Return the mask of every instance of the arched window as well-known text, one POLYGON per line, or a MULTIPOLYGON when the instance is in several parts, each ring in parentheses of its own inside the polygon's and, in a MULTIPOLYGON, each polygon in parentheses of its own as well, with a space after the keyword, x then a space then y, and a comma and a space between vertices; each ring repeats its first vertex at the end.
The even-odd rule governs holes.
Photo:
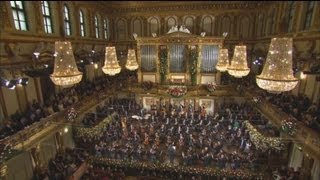
POLYGON ((15 26, 16 29, 19 30, 27 31, 28 29, 26 17, 26 13, 24 7, 24 2, 22 1, 10 1, 11 9, 12 7, 13 18, 15 26))
POLYGON ((44 24, 45 32, 49 34, 53 33, 53 28, 52 23, 50 4, 49 5, 48 1, 41 1, 42 11, 44 24))
POLYGON ((95 25, 95 32, 96 38, 99 38, 99 28, 98 19, 96 15, 94 19, 95 25))
POLYGON ((81 9, 79 15, 80 13, 80 34, 83 38, 85 35, 85 25, 84 18, 84 14, 82 10, 81 9))
POLYGON ((306 14, 304 24, 303 30, 308 30, 310 27, 312 19, 313 12, 314 6, 314 2, 316 1, 308 1, 307 4, 308 2, 307 11, 306 9, 306 14))
POLYGON ((68 8, 65 4, 64 7, 64 25, 65 35, 70 36, 71 34, 71 28, 70 13, 68 8))
POLYGON ((108 39, 108 27, 107 23, 108 23, 107 19, 104 19, 103 22, 104 36, 105 39, 108 39))
POLYGON ((290 1, 289 6, 289 11, 287 25, 288 29, 286 30, 289 32, 291 32, 293 27, 293 19, 295 11, 296 5, 295 1, 290 1))

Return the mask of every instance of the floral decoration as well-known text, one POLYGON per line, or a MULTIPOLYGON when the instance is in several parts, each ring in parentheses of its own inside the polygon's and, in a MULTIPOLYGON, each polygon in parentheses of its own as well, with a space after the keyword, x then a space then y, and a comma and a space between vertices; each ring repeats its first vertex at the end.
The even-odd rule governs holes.
POLYGON ((188 173, 196 175, 201 175, 214 176, 236 178, 249 179, 258 178, 262 179, 263 175, 255 172, 251 172, 244 170, 219 169, 217 168, 203 167, 181 166, 183 165, 176 166, 171 164, 165 163, 156 163, 158 164, 151 163, 141 162, 126 160, 111 159, 105 158, 99 158, 91 157, 91 159, 92 163, 101 165, 110 166, 121 168, 131 168, 149 170, 154 170, 167 171, 174 172, 182 174, 184 173, 188 173))
POLYGON ((206 87, 209 92, 214 92, 215 91, 217 86, 215 82, 210 82, 212 83, 207 83, 206 87))
POLYGON ((194 48, 191 48, 190 52, 189 69, 190 76, 192 85, 196 85, 196 78, 197 72, 198 56, 198 50, 196 45, 194 48))
POLYGON ((159 72, 160 70, 161 84, 163 84, 165 82, 167 73, 168 66, 167 57, 167 51, 166 47, 162 47, 160 50, 160 68, 159 72))
POLYGON ((288 118, 290 119, 284 119, 282 122, 281 130, 285 133, 286 133, 292 136, 293 135, 295 134, 296 130, 296 124, 292 118, 288 118))
POLYGON ((180 97, 186 94, 187 93, 187 89, 186 86, 171 86, 167 89, 167 93, 174 97, 180 97))
POLYGON ((76 137, 84 138, 84 137, 88 138, 101 137, 103 136, 103 133, 107 127, 112 121, 112 116, 108 116, 98 124, 96 126, 88 128, 86 127, 79 127, 75 128, 76 133, 76 137))
POLYGON ((258 131, 247 119, 245 122, 244 120, 244 124, 249 133, 250 139, 257 149, 265 150, 270 149, 280 149, 284 146, 282 146, 281 138, 277 137, 266 137, 259 132, 258 131))
POLYGON ((67 115, 67 120, 71 122, 73 122, 77 117, 77 112, 76 111, 73 107, 69 109, 67 115))

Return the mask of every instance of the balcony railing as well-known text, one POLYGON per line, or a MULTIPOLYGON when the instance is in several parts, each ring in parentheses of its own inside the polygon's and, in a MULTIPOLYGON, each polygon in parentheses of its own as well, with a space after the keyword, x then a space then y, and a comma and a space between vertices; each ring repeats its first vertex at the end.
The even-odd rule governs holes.
MULTIPOLYGON (((306 126, 295 118, 282 111, 278 108, 264 99, 262 99, 260 103, 255 104, 259 109, 273 121, 279 128, 281 128, 282 120, 290 118, 294 120, 297 126, 296 127, 297 130, 292 140, 305 148, 311 152, 318 157, 320 157, 320 132, 318 132, 306 126)), ((253 97, 257 97, 258 95, 251 91, 246 91, 245 94, 249 99, 253 99, 253 97)))

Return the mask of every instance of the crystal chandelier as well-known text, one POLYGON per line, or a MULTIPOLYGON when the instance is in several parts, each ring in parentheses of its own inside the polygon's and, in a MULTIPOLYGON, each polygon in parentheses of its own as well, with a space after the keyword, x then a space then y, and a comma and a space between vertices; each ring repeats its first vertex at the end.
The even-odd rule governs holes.
POLYGON ((228 51, 228 49, 220 49, 219 51, 219 55, 218 62, 216 66, 216 69, 222 72, 225 72, 226 71, 228 66, 229 66, 228 51))
POLYGON ((75 61, 72 49, 71 42, 65 41, 56 41, 55 44, 55 57, 54 70, 53 74, 49 75, 54 84, 58 85, 59 86, 70 86, 76 84, 80 82, 82 78, 82 72, 79 72, 75 61))
POLYGON ((244 45, 238 45, 240 46, 235 46, 235 49, 233 57, 231 63, 231 65, 227 67, 228 73, 233 76, 237 78, 240 78, 249 74, 250 70, 247 66, 247 61, 246 46, 244 45))
POLYGON ((136 62, 136 57, 135 50, 133 49, 129 49, 128 52, 126 66, 126 68, 130 70, 130 71, 134 71, 135 70, 139 67, 137 61, 136 62))
POLYGON ((266 90, 270 92, 278 92, 289 91, 293 89, 297 85, 298 81, 293 75, 292 64, 292 38, 273 38, 270 45, 268 55, 262 73, 256 77, 257 85, 261 88, 266 90))
POLYGON ((116 50, 114 46, 110 46, 112 47, 106 47, 105 60, 105 64, 103 68, 102 66, 102 71, 106 74, 113 76, 121 72, 121 67, 119 66, 116 54, 116 50))

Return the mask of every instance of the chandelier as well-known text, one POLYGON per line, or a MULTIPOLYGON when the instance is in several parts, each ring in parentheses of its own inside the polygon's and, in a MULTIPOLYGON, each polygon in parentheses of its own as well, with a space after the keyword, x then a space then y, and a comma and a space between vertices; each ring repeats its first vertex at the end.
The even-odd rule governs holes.
POLYGON ((49 75, 54 84, 58 85, 59 86, 70 86, 76 84, 80 82, 82 78, 82 72, 79 72, 75 61, 72 49, 71 42, 65 41, 56 41, 55 44, 55 52, 54 56, 55 56, 54 70, 53 74, 49 75))
POLYGON ((102 71, 106 74, 113 76, 121 72, 121 67, 119 66, 116 54, 116 50, 114 46, 110 46, 112 47, 106 47, 105 60, 105 64, 102 68, 102 71))
POLYGON ((270 45, 268 55, 262 73, 256 77, 257 85, 261 88, 266 90, 270 92, 278 92, 289 91, 293 89, 297 85, 298 81, 293 75, 292 64, 292 38, 273 38, 270 45))
POLYGON ((136 57, 135 50, 133 49, 128 49, 127 61, 125 67, 131 71, 133 71, 137 69, 139 67, 137 61, 136 62, 136 57))
POLYGON ((229 66, 228 51, 228 49, 220 49, 219 51, 219 55, 218 62, 216 66, 216 69, 222 72, 225 72, 226 71, 228 66, 229 66))
POLYGON ((227 67, 228 73, 233 76, 237 78, 240 78, 249 74, 250 70, 247 66, 247 61, 246 46, 244 45, 237 45, 239 46, 235 46, 235 49, 233 57, 231 63, 231 65, 227 67))

